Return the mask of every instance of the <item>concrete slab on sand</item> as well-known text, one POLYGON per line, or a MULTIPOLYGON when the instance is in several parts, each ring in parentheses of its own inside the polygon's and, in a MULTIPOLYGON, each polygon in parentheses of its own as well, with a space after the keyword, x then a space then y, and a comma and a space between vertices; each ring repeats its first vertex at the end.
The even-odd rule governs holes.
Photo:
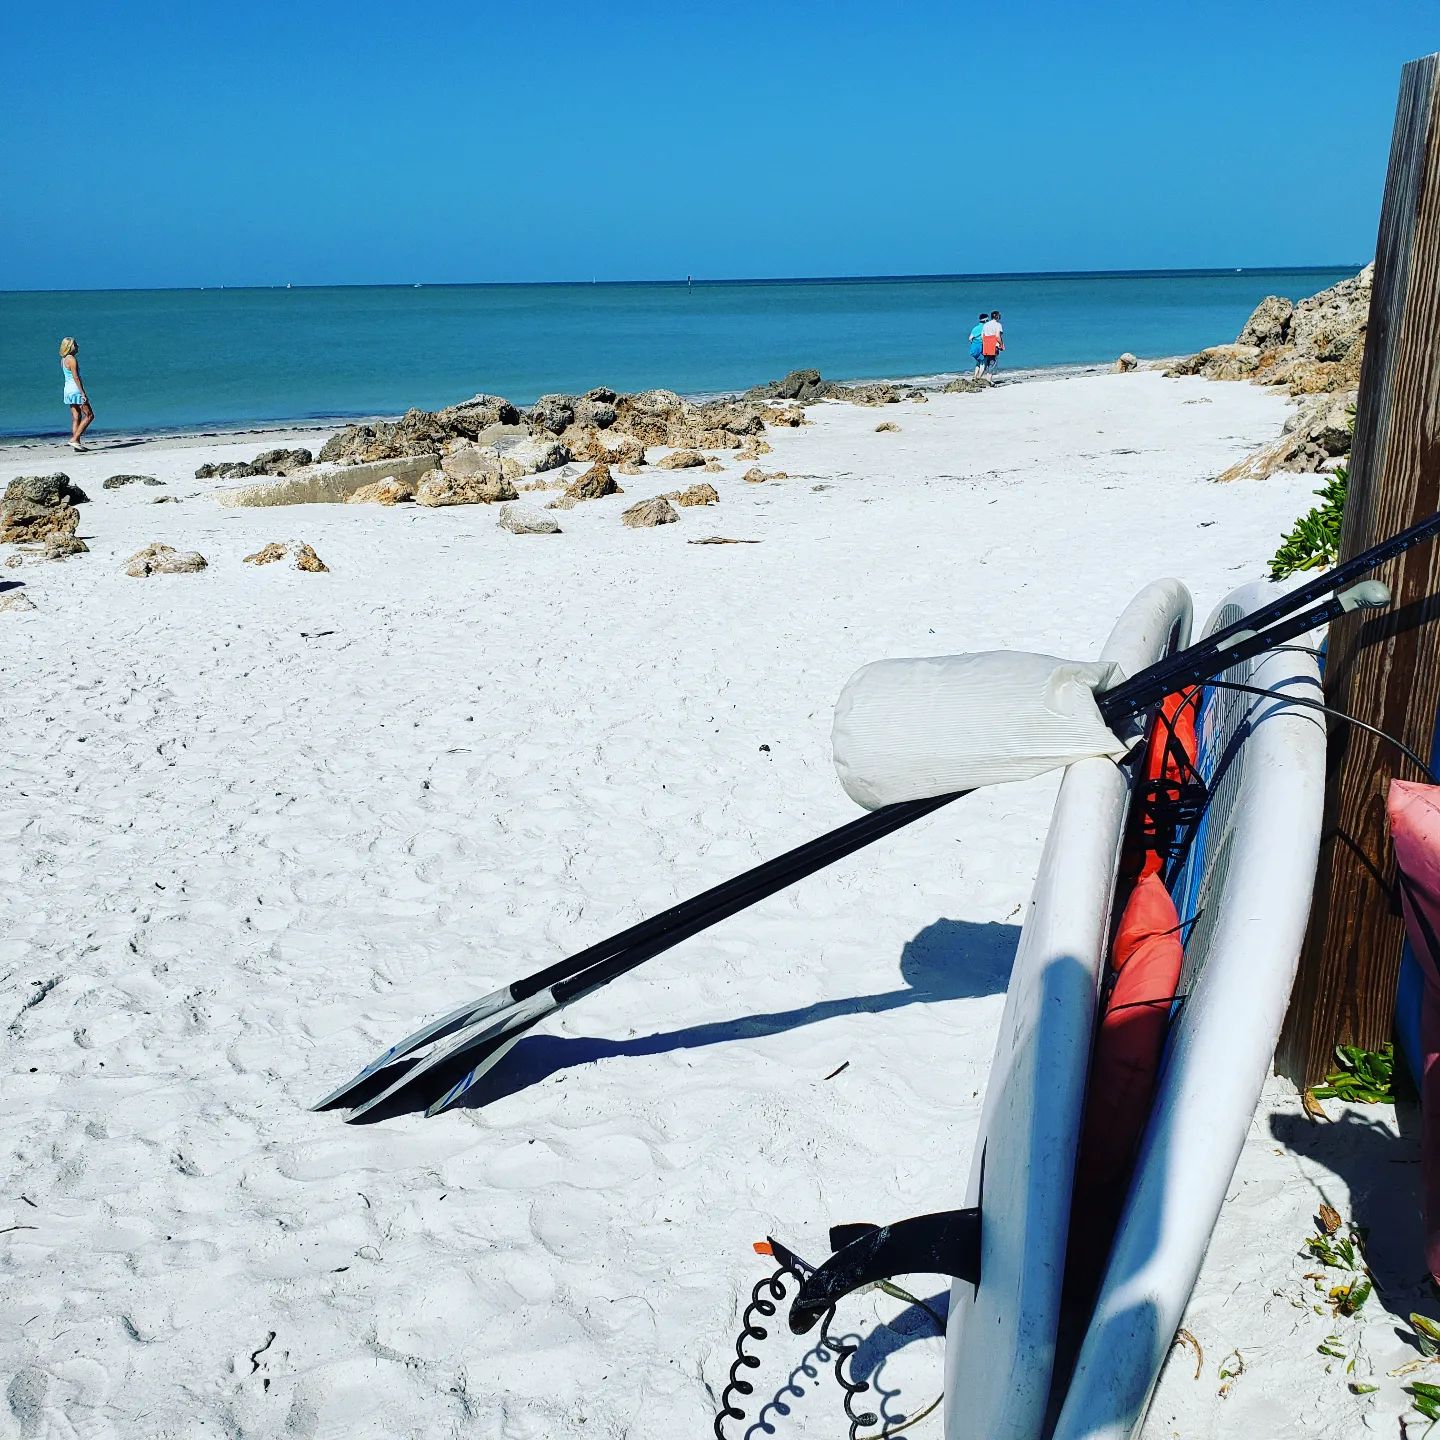
POLYGON ((418 481, 422 475, 439 464, 439 456, 433 453, 343 466, 329 465, 308 467, 285 477, 263 477, 215 490, 214 497, 220 505, 231 507, 272 506, 319 503, 342 503, 359 488, 390 476, 400 480, 418 481))

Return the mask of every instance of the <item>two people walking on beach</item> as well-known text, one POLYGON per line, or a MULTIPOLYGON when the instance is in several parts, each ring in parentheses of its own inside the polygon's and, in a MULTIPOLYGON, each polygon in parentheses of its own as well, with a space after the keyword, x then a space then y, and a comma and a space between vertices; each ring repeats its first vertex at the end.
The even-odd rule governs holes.
POLYGON ((81 438, 94 420, 94 413, 80 375, 78 363, 78 345, 74 337, 66 337, 60 342, 59 353, 64 383, 63 400, 70 407, 72 431, 70 447, 78 452, 86 449, 81 443, 81 438))
POLYGON ((980 312, 978 321, 970 333, 970 353, 976 364, 973 379, 990 378, 1004 347, 1004 332, 1000 312, 995 310, 988 313, 980 312))

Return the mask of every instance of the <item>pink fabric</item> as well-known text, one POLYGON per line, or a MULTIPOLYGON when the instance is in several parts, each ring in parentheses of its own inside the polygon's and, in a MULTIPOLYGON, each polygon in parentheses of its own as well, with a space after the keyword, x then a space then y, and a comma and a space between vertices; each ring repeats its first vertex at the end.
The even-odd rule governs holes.
POLYGON ((1433 1278, 1440 1284, 1440 955, 1435 954, 1432 941, 1440 935, 1440 786, 1393 780, 1388 791, 1387 810, 1401 881, 1400 888, 1410 946, 1424 978, 1421 1027, 1423 1057, 1421 1142, 1427 1265, 1433 1278))

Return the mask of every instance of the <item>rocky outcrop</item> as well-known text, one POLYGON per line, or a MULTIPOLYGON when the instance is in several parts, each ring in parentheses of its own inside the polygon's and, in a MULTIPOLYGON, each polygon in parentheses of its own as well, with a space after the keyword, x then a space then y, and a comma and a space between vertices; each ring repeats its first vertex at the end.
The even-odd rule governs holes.
POLYGON ((1127 373, 1135 371, 1138 366, 1138 359, 1132 352, 1124 352, 1117 359, 1115 367, 1117 373, 1127 373))
POLYGON ((346 504, 359 504, 370 503, 389 506, 406 501, 413 500, 418 481, 402 480, 392 475, 363 486, 346 497, 346 504))
POLYGON ((541 396, 528 411, 524 412, 524 419, 534 431, 548 431, 557 436, 563 433, 575 420, 575 404, 571 397, 560 395, 541 396))
POLYGON ((1283 297, 1271 295, 1261 300, 1245 324, 1237 338, 1237 343, 1262 349, 1272 348, 1284 344, 1288 336, 1295 309, 1294 303, 1283 297))
POLYGON ((43 557, 50 560, 57 560, 89 552, 89 547, 85 541, 75 536, 65 536, 61 537, 53 537, 45 542, 43 557))
POLYGON ((981 393, 989 388, 987 381, 967 376, 961 376, 952 380, 943 386, 942 393, 981 393))
POLYGON ((499 527, 515 534, 528 535, 557 534, 562 533, 560 525, 542 510, 518 502, 502 505, 498 520, 499 527))
POLYGON ((180 552, 162 542, 153 542, 131 556, 125 566, 125 574, 139 578, 159 574, 193 573, 207 568, 207 560, 197 552, 180 552))
POLYGON ((1223 482, 1251 479, 1263 479, 1279 471, 1306 473, 1320 472, 1348 453, 1351 445, 1351 417, 1356 398, 1353 391, 1307 398, 1290 418, 1280 439, 1238 462, 1215 478, 1223 482))
POLYGON ((612 430, 603 431, 576 426, 567 430, 561 438, 573 459, 590 462, 601 462, 611 465, 644 465, 646 457, 645 445, 633 436, 612 430))
MULTIPOLYGON (((254 553, 243 557, 243 563, 259 566, 274 563, 286 558, 290 552, 289 545, 278 542, 270 542, 254 553)), ((311 573, 328 573, 328 568, 308 543, 300 541, 295 550, 295 569, 311 573)))
POLYGON ((576 502, 601 498, 608 495, 625 493, 614 479, 609 466, 603 461, 597 461, 594 465, 570 483, 565 490, 565 497, 576 502))
POLYGON ((683 469, 704 466, 706 457, 694 450, 688 449, 679 449, 663 457, 656 463, 658 468, 669 470, 683 469))
POLYGON ((86 495, 62 473, 48 475, 17 477, 9 483, 0 502, 0 543, 28 543, 67 538, 75 535, 79 518, 75 505, 86 501, 86 495))
POLYGON ((106 490, 115 490, 133 484, 143 484, 149 486, 157 486, 165 484, 156 477, 125 474, 111 476, 102 482, 102 488, 106 490))
POLYGON ((1257 383, 1282 386, 1295 396, 1348 390, 1358 386, 1373 279, 1372 264, 1354 276, 1292 306, 1283 297, 1267 296, 1249 317, 1235 344, 1216 346, 1177 361, 1166 374, 1172 376, 1198 375, 1219 380, 1251 379, 1257 383))
POLYGON ((468 473, 440 468, 429 470, 417 485, 414 500, 419 505, 429 507, 495 503, 517 499, 517 494, 512 483, 500 473, 497 460, 494 470, 473 468, 468 473))
POLYGON ((749 461, 757 460, 767 454, 772 453, 773 447, 764 439, 757 437, 750 437, 740 448, 737 453, 737 459, 749 461))
POLYGON ((837 387, 837 391, 831 398, 865 406, 877 406, 898 403, 900 399, 900 392, 895 386, 881 382, 873 382, 855 386, 837 387))
POLYGON ((559 440, 548 436, 543 438, 527 437, 515 441, 498 444, 494 448, 501 463, 502 474, 513 480, 556 469, 570 462, 573 457, 565 444, 559 440))
POLYGON ((790 371, 782 380, 773 380, 747 390, 744 395, 745 400, 792 400, 804 405, 830 398, 840 387, 822 379, 819 371, 812 369, 799 369, 790 371))
POLYGON ((763 483, 774 480, 788 479, 787 473, 782 471, 768 472, 763 471, 759 466, 755 466, 745 472, 743 478, 746 483, 754 484, 763 483))
POLYGON ((262 453, 250 462, 225 462, 204 464, 197 468, 195 475, 197 479, 220 478, 244 478, 260 476, 288 476, 314 463, 314 457, 311 451, 302 447, 291 449, 273 449, 262 453))
POLYGON ((49 475, 19 476, 9 482, 3 496, 3 503, 17 500, 40 506, 56 507, 67 503, 73 505, 87 503, 88 497, 82 489, 73 483, 66 474, 57 472, 49 475))
POLYGON ((391 459, 440 451, 449 440, 460 439, 478 440, 489 427, 518 425, 520 418, 519 410, 503 398, 481 394, 461 404, 434 412, 412 409, 397 421, 349 426, 326 442, 318 457, 323 462, 354 462, 391 459))
POLYGON ((719 495, 713 486, 706 482, 699 482, 682 491, 669 492, 662 497, 675 503, 684 508, 711 505, 719 503, 719 495))
POLYGON ((622 512, 622 521, 628 528, 650 528, 678 522, 678 513, 664 496, 658 496, 649 500, 641 501, 622 512))

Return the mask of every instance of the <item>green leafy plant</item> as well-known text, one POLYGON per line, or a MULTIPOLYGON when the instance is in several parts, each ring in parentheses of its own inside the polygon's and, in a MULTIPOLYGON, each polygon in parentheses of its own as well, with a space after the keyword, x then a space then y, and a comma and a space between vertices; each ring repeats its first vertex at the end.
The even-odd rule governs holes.
POLYGON ((1440 1386, 1419 1382, 1403 1387, 1406 1394, 1411 1395, 1411 1404, 1416 1411, 1431 1422, 1426 1434, 1440 1421, 1440 1386))
MULTIPOLYGON (((1321 489, 1313 492, 1322 502, 1299 518, 1293 528, 1284 537, 1271 563, 1271 579, 1280 580, 1299 571, 1321 568, 1337 560, 1341 524, 1348 487, 1349 466, 1343 465, 1336 468, 1321 489)), ((1353 435, 1357 410, 1352 404, 1347 411, 1347 430, 1353 435)))
POLYGON ((1338 552, 1341 523, 1348 486, 1348 467, 1342 466, 1332 473, 1323 487, 1313 493, 1322 501, 1297 520, 1294 526, 1283 538, 1280 546, 1271 562, 1270 571, 1272 580, 1281 580, 1298 571, 1322 568, 1335 562, 1338 552))
POLYGON ((1368 1051, 1356 1046, 1337 1046, 1336 1052, 1339 1068, 1327 1075, 1324 1084, 1313 1088, 1312 1094, 1319 1099, 1334 1098, 1353 1103, 1393 1103, 1393 1046, 1387 1043, 1378 1051, 1368 1051))

